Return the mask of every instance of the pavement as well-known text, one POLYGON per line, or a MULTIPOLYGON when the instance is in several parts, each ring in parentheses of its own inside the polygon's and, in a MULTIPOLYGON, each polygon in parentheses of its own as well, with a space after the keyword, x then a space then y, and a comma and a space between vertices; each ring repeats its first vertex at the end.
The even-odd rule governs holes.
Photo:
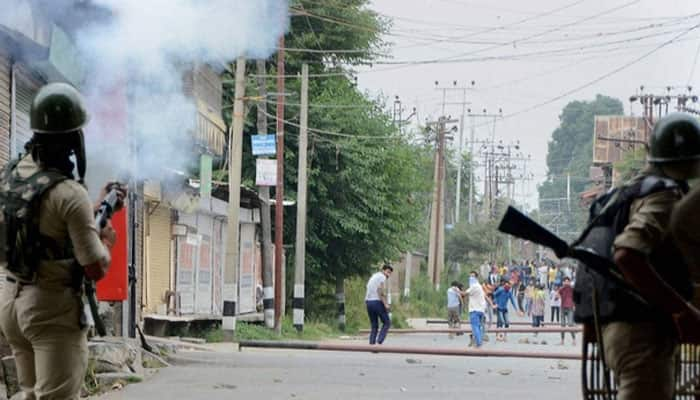
MULTIPOLYGON (((101 396, 99 400, 133 399, 229 399, 234 398, 289 399, 441 399, 487 398, 491 400, 516 398, 544 400, 581 399, 580 380, 580 362, 544 359, 489 358, 335 352, 300 350, 245 349, 239 352, 235 344, 223 343, 208 346, 211 351, 179 351, 174 359, 172 367, 163 369, 142 383, 130 385, 120 391, 101 396)), ((491 341, 484 344, 489 349, 579 354, 580 346, 571 346, 571 337, 567 336, 566 345, 561 347, 559 334, 539 334, 536 344, 518 343, 523 338, 534 339, 533 334, 509 334, 507 343, 491 341)), ((412 346, 444 348, 468 348, 468 335, 449 338, 447 334, 390 335, 385 344, 395 346, 412 346)), ((336 342, 365 344, 365 337, 335 339, 336 342)))

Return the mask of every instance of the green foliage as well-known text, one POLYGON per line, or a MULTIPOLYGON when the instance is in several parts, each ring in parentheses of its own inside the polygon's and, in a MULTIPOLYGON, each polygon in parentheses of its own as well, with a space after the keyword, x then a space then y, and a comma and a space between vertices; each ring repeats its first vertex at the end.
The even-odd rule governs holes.
POLYGON ((547 161, 548 173, 547 180, 539 186, 540 208, 543 217, 542 222, 548 225, 552 224, 556 226, 556 230, 570 233, 580 230, 586 219, 586 214, 584 209, 578 206, 578 194, 584 191, 589 183, 589 170, 592 164, 592 143, 594 131, 594 119, 596 115, 621 115, 623 111, 622 103, 617 99, 601 95, 597 95, 594 101, 574 101, 567 104, 560 115, 560 126, 553 131, 548 147, 547 161), (566 202, 567 194, 567 175, 569 176, 571 189, 570 201, 566 202))
POLYGON ((305 321, 303 332, 299 333, 293 325, 292 319, 288 317, 283 320, 281 335, 277 335, 273 330, 267 329, 264 325, 252 324, 241 322, 236 324, 235 336, 236 340, 286 340, 290 339, 309 340, 320 340, 336 336, 340 333, 328 324, 323 322, 313 321, 305 321))
POLYGON ((436 290, 433 285, 430 278, 425 274, 421 273, 412 280, 410 295, 404 302, 407 306, 406 313, 409 317, 442 317, 446 315, 446 296, 443 290, 436 290))
POLYGON ((485 223, 476 223, 470 224, 466 222, 462 222, 456 225, 452 230, 447 232, 445 246, 445 252, 446 258, 449 263, 453 263, 464 264, 472 266, 479 264, 488 258, 496 249, 497 232, 495 222, 491 221, 485 223))
MULTIPOLYGON (((335 318, 335 280, 366 275, 382 261, 398 259, 400 254, 422 242, 427 235, 426 212, 430 198, 432 152, 426 147, 413 145, 396 130, 381 98, 371 98, 358 90, 345 66, 369 63, 387 47, 381 36, 390 23, 368 8, 370 0, 293 0, 290 30, 285 39, 285 47, 326 50, 340 49, 352 51, 328 52, 287 52, 285 58, 285 74, 298 75, 304 62, 308 63, 311 74, 338 72, 338 76, 309 79, 309 103, 350 107, 310 107, 307 121, 313 130, 309 133, 306 259, 306 281, 307 315, 326 320, 335 318)), ((300 79, 287 79, 285 91, 294 95, 286 97, 284 170, 285 198, 296 198, 297 166, 300 79)), ((248 101, 244 128, 242 182, 254 183, 255 163, 250 146, 250 136, 257 133, 257 107, 265 107, 266 114, 276 115, 274 95, 263 101, 248 101)), ((285 212, 284 243, 294 243, 296 207, 286 207, 285 212)), ((233 96, 231 84, 224 97, 224 119, 230 124, 233 96)), ((245 95, 254 96, 259 92, 257 79, 248 78, 245 95)), ((293 271, 294 249, 286 250, 288 271, 293 271)), ((275 74, 276 59, 266 60, 267 73, 275 74)), ((265 82, 267 93, 276 92, 275 81, 270 78, 265 82)), ((266 131, 276 132, 276 119, 268 117, 266 131)), ((226 171, 214 173, 218 179, 225 179, 226 171)), ((232 73, 224 72, 224 80, 233 81, 232 73)), ((256 70, 252 63, 248 63, 248 73, 256 70)))
POLYGON ((205 339, 207 343, 217 343, 225 341, 225 336, 223 330, 219 327, 214 328, 216 329, 212 329, 205 333, 204 338, 205 339))
POLYGON ((346 332, 351 333, 355 333, 360 329, 368 328, 369 323, 365 303, 364 301, 366 289, 366 281, 360 277, 354 277, 345 281, 345 297, 346 301, 345 305, 346 315, 346 332))
POLYGON ((645 148, 641 147, 634 150, 626 152, 621 160, 614 164, 614 169, 619 175, 619 181, 622 182, 629 180, 639 173, 646 165, 646 158, 647 152, 645 148))

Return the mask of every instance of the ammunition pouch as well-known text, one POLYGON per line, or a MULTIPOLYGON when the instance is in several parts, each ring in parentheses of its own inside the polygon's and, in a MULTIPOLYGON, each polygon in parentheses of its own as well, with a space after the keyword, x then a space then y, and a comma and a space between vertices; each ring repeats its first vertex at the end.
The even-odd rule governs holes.
POLYGON ((13 160, 0 174, 0 263, 5 263, 7 269, 22 281, 32 282, 36 281, 36 273, 41 259, 47 259, 44 251, 47 240, 39 233, 39 216, 41 200, 44 193, 59 183, 67 179, 65 175, 53 170, 39 171, 27 178, 22 178, 13 173, 20 160, 13 160))

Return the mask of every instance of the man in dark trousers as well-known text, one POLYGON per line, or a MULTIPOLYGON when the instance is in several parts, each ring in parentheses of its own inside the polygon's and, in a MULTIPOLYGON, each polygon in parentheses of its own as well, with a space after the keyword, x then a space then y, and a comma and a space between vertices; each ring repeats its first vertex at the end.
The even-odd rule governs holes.
MULTIPOLYGON (((561 327, 574 327, 574 318, 573 320, 574 311, 573 290, 570 278, 566 277, 563 280, 563 286, 557 291, 561 304, 561 327)), ((571 332, 572 340, 572 345, 576 345, 576 337, 574 332, 571 332)), ((561 331, 561 345, 564 345, 565 339, 565 333, 561 331)))
POLYGON ((387 296, 387 288, 386 281, 391 275, 393 271, 393 267, 389 264, 385 264, 380 272, 376 272, 369 280, 366 287, 366 295, 365 299, 368 315, 371 325, 369 340, 369 345, 382 344, 386 337, 391 324, 388 313, 389 307, 387 296), (383 321, 381 331, 379 331, 379 320, 383 321))

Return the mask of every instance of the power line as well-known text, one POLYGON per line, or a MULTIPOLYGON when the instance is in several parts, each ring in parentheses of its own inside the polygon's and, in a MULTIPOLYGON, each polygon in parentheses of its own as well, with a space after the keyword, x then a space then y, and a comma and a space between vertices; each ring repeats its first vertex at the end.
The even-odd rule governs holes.
MULTIPOLYGON (((587 0, 579 0, 559 8, 552 10, 543 12, 520 20, 513 23, 489 28, 470 34, 466 36, 456 37, 462 39, 473 37, 487 33, 495 31, 508 27, 516 26, 524 23, 530 21, 543 17, 550 15, 555 12, 570 8, 582 3, 587 0)), ((455 37, 451 38, 446 38, 440 41, 437 41, 437 43, 447 41, 453 41, 455 37)))
POLYGON ((618 67, 599 77, 582 85, 567 91, 544 102, 535 105, 526 109, 521 110, 511 114, 505 115, 504 118, 508 118, 528 112, 557 101, 565 97, 591 86, 611 76, 616 74, 648 57, 663 48, 671 44, 683 36, 700 27, 700 24, 697 24, 692 27, 677 35, 673 38, 665 42, 651 50, 619 67, 618 67))
MULTIPOLYGON (((644 48, 657 45, 655 43, 651 43, 634 46, 620 46, 607 49, 603 48, 597 51, 590 51, 583 53, 579 50, 583 48, 590 49, 609 46, 613 44, 622 44, 639 41, 657 36, 663 36, 678 32, 678 29, 657 34, 648 35, 631 39, 620 40, 596 44, 582 47, 580 46, 509 55, 476 57, 471 59, 449 60, 446 63, 467 63, 493 61, 515 60, 528 58, 533 59, 539 56, 557 57, 568 56, 596 55, 613 54, 625 50, 629 50, 635 48, 644 48)), ((360 71, 356 70, 352 70, 311 74, 309 76, 315 78, 350 77, 354 75, 361 74, 392 71, 418 65, 423 65, 420 61, 416 62, 407 62, 402 64, 394 65, 384 68, 380 68, 360 71)), ((269 74, 265 75, 251 74, 250 77, 278 78, 274 75, 269 74)), ((286 79, 297 79, 301 77, 296 74, 282 75, 286 79)), ((497 88, 504 85, 497 85, 489 87, 483 89, 486 90, 497 88)), ((681 42, 696 39, 680 39, 672 42, 681 42)), ((382 62, 375 62, 369 64, 383 64, 382 62)), ((232 83, 229 81, 224 80, 223 83, 232 83)), ((593 59, 595 57, 591 57, 585 60, 593 59)), ((580 60, 571 65, 581 62, 580 60)), ((662 44, 668 43, 665 40, 662 44)), ((558 70, 560 68, 555 68, 554 71, 558 70)), ((530 79, 528 78, 522 80, 525 81, 530 79)))
MULTIPOLYGON (((633 0, 624 4, 601 12, 597 14, 580 19, 570 23, 559 25, 553 28, 528 36, 510 41, 506 44, 500 44, 481 49, 459 54, 454 56, 432 59, 413 61, 410 63, 421 64, 432 64, 457 58, 467 56, 478 54, 508 45, 526 41, 550 33, 584 22, 588 20, 596 18, 630 6, 637 3, 642 0, 633 0)), ((393 64, 397 64, 401 62, 393 62, 393 64)))
POLYGON ((700 43, 699 41, 698 46, 695 55, 692 67, 691 68, 689 77, 686 85, 690 85, 691 82, 693 78, 695 71, 697 65, 698 57, 700 54, 700 43))
MULTIPOLYGON (((678 30, 668 30, 668 31, 630 38, 593 44, 582 46, 576 46, 521 53, 520 54, 500 55, 455 59, 455 58, 412 61, 377 61, 373 64, 384 65, 401 65, 412 64, 416 65, 437 64, 463 63, 502 60, 514 60, 542 56, 564 56, 569 55, 573 52, 581 54, 581 50, 590 49, 602 48, 617 44, 622 44, 641 41, 647 39, 659 36, 666 36, 680 31, 678 30)), ((606 52, 630 48, 627 46, 608 49, 601 49, 600 52, 606 52)), ((686 30, 679 30, 684 32, 686 30)))
MULTIPOLYGON (((392 136, 384 136, 362 135, 358 135, 336 132, 313 128, 308 128, 308 131, 311 132, 323 135, 357 139, 396 140, 403 140, 404 138, 396 135, 392 136)), ((300 128, 300 125, 285 119, 280 119, 284 124, 298 128, 300 128)), ((270 118, 272 118, 277 121, 281 121, 277 117, 264 111, 265 114, 270 118)))

